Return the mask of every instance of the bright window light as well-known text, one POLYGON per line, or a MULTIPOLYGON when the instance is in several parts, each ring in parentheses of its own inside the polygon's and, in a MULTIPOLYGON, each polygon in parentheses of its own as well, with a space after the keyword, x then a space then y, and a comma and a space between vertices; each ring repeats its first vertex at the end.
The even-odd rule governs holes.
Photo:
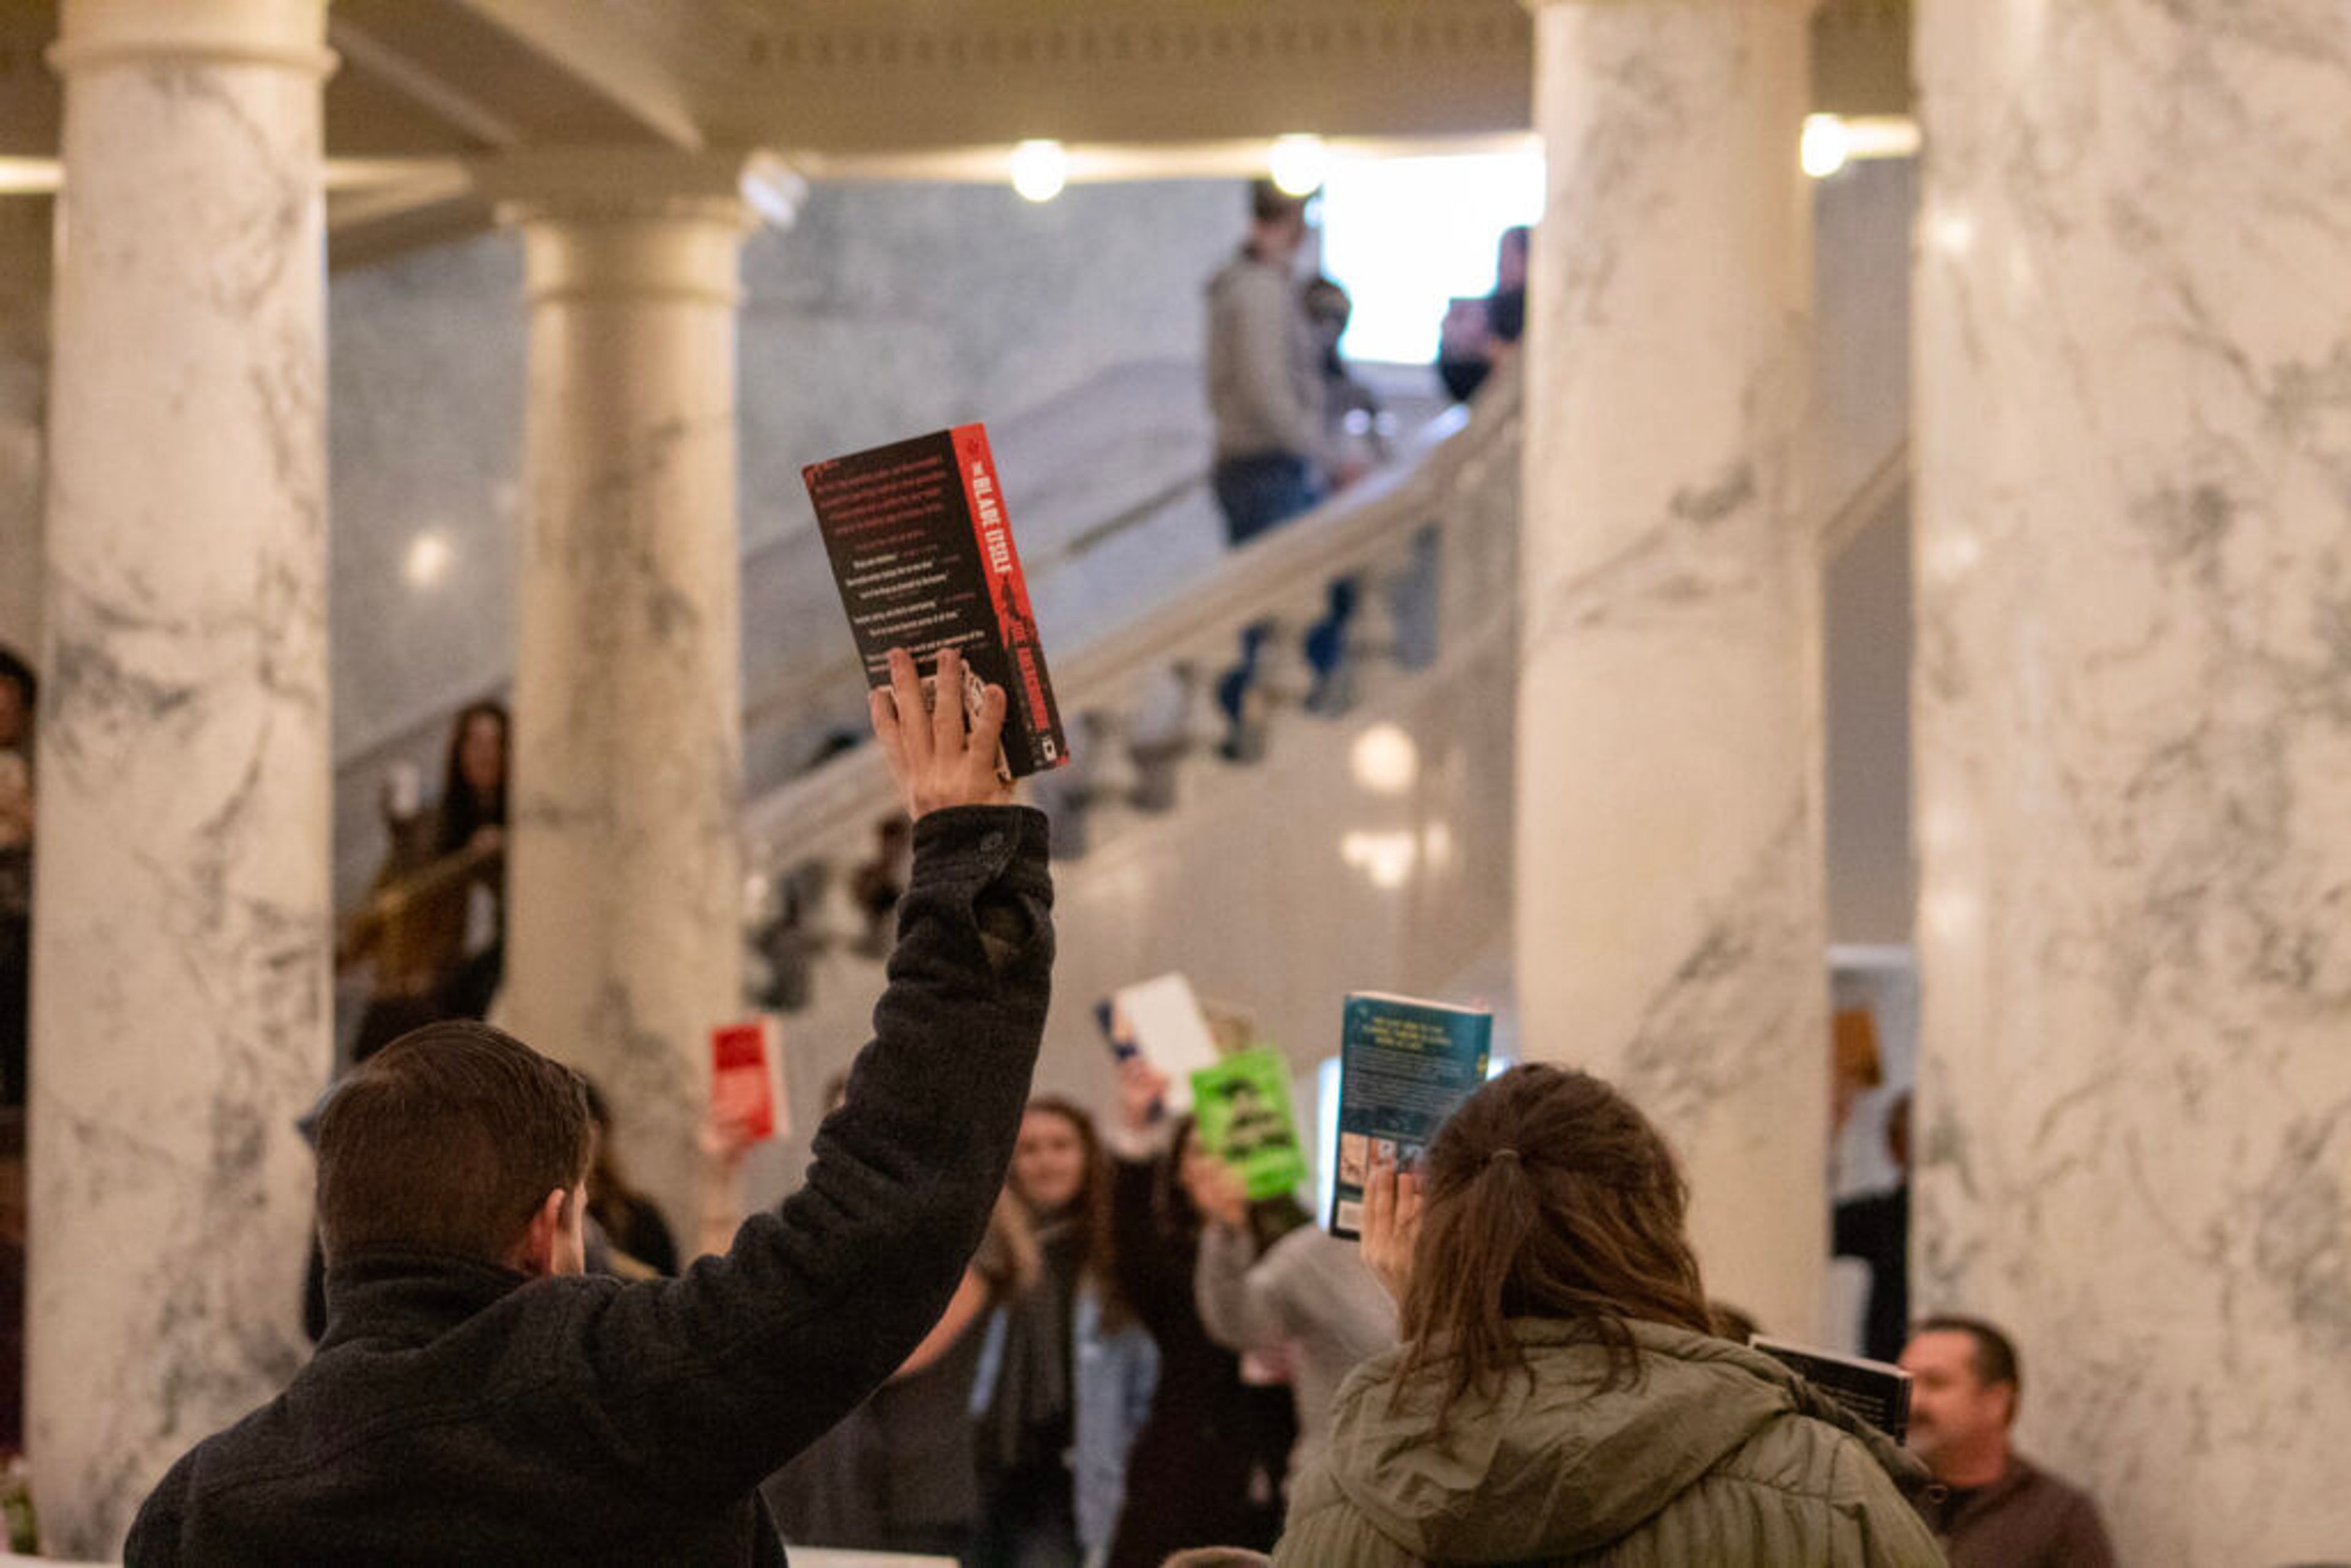
POLYGON ((1524 152, 1387 159, 1333 157, 1324 185, 1322 204, 1324 269, 1350 293, 1353 310, 1342 350, 1355 360, 1416 364, 1434 362, 1443 318, 1451 298, 1484 297, 1494 287, 1497 246, 1505 228, 1538 222, 1544 200, 1544 165, 1541 152, 1531 146, 1524 152))

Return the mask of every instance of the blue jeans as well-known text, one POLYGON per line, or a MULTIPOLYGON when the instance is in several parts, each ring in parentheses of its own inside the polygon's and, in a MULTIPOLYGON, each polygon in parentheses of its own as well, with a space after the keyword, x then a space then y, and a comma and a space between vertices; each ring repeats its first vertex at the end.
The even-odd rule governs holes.
POLYGON ((1306 459, 1294 454, 1277 453, 1218 460, 1214 468, 1213 486, 1226 519, 1228 546, 1237 547, 1309 509, 1321 498, 1306 459))

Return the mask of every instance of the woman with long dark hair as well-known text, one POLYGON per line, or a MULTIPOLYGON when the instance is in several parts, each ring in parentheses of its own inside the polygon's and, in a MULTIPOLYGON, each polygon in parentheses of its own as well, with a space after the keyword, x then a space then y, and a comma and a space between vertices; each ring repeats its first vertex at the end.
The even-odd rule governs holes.
POLYGON ((657 1204, 629 1181, 615 1145, 610 1104, 597 1082, 582 1077, 594 1136, 588 1184, 588 1210, 611 1248, 655 1276, 673 1277, 679 1271, 679 1260, 673 1232, 657 1204))
POLYGON ((1687 1187, 1666 1143, 1630 1102, 1595 1077, 1549 1066, 1521 1066, 1489 1083, 1457 1112, 1426 1153, 1425 1176, 1375 1171, 1365 1218, 1364 1257, 1399 1295, 1403 1343, 1364 1366, 1343 1390, 1326 1457, 1300 1484, 1275 1560, 1283 1568, 1400 1568, 1423 1562, 1661 1568, 1668 1564, 1818 1564, 1839 1568, 1927 1568, 1944 1560, 1903 1490, 1925 1482, 1919 1464, 1764 1354, 1715 1336, 1686 1224, 1687 1187))
POLYGON ((463 708, 453 725, 445 758, 434 844, 437 865, 462 869, 465 907, 457 916, 456 944, 438 994, 441 1006, 451 1017, 486 1017, 502 975, 506 839, 510 756, 510 718, 503 704, 486 698, 463 708), (468 929, 473 888, 486 889, 490 897, 488 929, 476 937, 468 929))
POLYGON ((1157 1373, 1157 1354, 1129 1304, 1115 1264, 1109 1168, 1092 1117, 1067 1098, 1048 1094, 1032 1099, 1016 1145, 1008 1186, 1033 1232, 1039 1265, 1034 1283, 1003 1306, 992 1322, 973 1401, 982 1499, 981 1522, 964 1561, 973 1568, 1072 1568, 1097 1556, 1106 1544, 1122 1503, 1129 1448, 1146 1410, 1157 1373))
MULTIPOLYGON (((1180 1550, 1213 1545, 1265 1548, 1280 1528, 1281 1480, 1298 1427, 1290 1391, 1282 1383, 1247 1381, 1240 1357, 1211 1338, 1197 1309, 1194 1283, 1205 1218, 1189 1195, 1184 1175, 1187 1163, 1214 1158, 1196 1145, 1190 1116, 1169 1119, 1163 1111, 1167 1077, 1140 1056, 1121 1064, 1122 1147, 1113 1167, 1113 1210, 1120 1284, 1158 1349, 1161 1371, 1150 1412, 1130 1456, 1125 1500, 1108 1558, 1109 1568, 1155 1568, 1180 1550)), ((1251 1207, 1255 1246, 1267 1247, 1306 1215, 1287 1200, 1251 1207)))

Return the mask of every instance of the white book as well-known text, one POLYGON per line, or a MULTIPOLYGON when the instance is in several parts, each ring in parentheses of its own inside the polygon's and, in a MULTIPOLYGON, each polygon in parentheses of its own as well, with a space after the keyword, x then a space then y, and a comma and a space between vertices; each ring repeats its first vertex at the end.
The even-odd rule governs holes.
POLYGON ((1192 1072, 1215 1066, 1221 1060, 1205 1014, 1186 977, 1178 971, 1120 988, 1106 1003, 1104 1027, 1114 1052, 1121 1057, 1138 1052, 1169 1077, 1166 1105, 1171 1113, 1184 1114, 1192 1109, 1192 1072))

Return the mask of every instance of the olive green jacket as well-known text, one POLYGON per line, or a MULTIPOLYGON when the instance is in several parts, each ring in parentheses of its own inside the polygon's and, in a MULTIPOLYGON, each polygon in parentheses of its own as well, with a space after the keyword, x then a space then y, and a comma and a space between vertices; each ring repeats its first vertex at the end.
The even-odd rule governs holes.
POLYGON ((1655 1323, 1633 1323, 1641 1371, 1636 1384, 1602 1389, 1604 1353, 1564 1322, 1528 1319, 1510 1325, 1529 1357, 1531 1376, 1512 1376, 1492 1396, 1472 1395, 1455 1406, 1445 1442, 1433 1440, 1437 1374, 1416 1375, 1392 1407, 1403 1352, 1389 1352, 1362 1365, 1341 1391, 1326 1456, 1295 1488, 1276 1568, 1404 1568, 1415 1564, 1509 1564, 1515 1568, 1929 1568, 1946 1560, 1903 1491, 1926 1486, 1924 1468, 1879 1434, 1863 1427, 1774 1360, 1729 1342, 1655 1323))

